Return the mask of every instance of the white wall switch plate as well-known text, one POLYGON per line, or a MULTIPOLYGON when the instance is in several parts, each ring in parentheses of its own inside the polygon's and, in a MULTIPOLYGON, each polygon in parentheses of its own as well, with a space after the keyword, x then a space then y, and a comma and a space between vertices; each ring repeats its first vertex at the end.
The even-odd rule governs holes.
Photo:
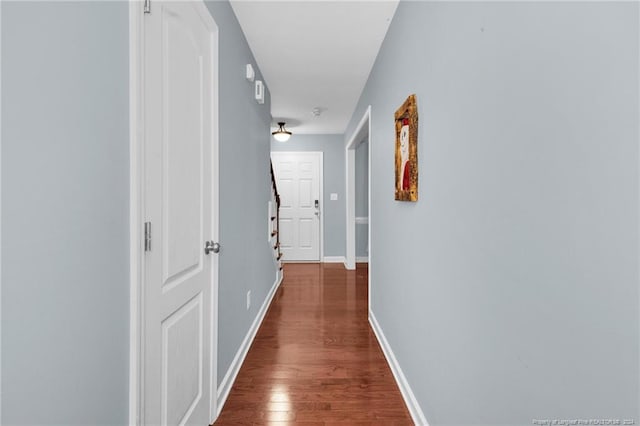
POLYGON ((251 293, 250 289, 247 293, 246 300, 246 306, 247 310, 249 310, 251 303, 251 293))
POLYGON ((255 72, 251 64, 246 64, 246 79, 251 82, 253 82, 255 78, 255 72))
POLYGON ((337 200, 338 200, 338 194, 336 193, 331 193, 330 196, 330 200, 334 201, 337 200))

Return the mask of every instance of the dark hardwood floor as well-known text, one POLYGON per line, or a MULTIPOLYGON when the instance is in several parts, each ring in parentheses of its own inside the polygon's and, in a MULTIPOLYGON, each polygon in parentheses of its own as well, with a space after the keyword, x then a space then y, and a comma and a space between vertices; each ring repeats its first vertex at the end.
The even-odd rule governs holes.
POLYGON ((340 264, 286 264, 284 272, 284 280, 278 291, 241 369, 220 416, 214 425, 284 424, 314 425, 412 425, 413 423, 367 318, 367 264, 359 264, 356 271, 348 271, 340 264))

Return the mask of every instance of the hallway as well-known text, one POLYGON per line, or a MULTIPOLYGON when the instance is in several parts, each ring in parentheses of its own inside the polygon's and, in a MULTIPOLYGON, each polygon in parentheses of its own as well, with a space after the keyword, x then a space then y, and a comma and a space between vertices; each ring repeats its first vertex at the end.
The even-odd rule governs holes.
POLYGON ((358 264, 357 271, 348 271, 340 264, 286 264, 285 277, 278 291, 241 369, 216 425, 247 424, 294 424, 317 425, 350 424, 413 425, 391 372, 367 319, 367 264, 358 264))

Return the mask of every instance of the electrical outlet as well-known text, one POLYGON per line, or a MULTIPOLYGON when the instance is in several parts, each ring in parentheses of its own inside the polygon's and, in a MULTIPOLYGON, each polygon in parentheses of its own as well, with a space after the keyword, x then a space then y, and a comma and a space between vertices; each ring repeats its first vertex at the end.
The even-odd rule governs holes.
POLYGON ((247 310, 249 310, 251 303, 251 291, 249 291, 247 292, 246 301, 246 306, 247 310))

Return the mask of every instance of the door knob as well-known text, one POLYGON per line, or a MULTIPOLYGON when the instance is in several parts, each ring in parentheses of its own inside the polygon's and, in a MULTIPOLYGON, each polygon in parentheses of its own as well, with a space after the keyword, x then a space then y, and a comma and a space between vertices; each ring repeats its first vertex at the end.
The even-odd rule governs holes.
POLYGON ((212 241, 206 241, 204 250, 206 255, 210 254, 211 252, 215 253, 219 253, 221 247, 219 243, 212 241))

